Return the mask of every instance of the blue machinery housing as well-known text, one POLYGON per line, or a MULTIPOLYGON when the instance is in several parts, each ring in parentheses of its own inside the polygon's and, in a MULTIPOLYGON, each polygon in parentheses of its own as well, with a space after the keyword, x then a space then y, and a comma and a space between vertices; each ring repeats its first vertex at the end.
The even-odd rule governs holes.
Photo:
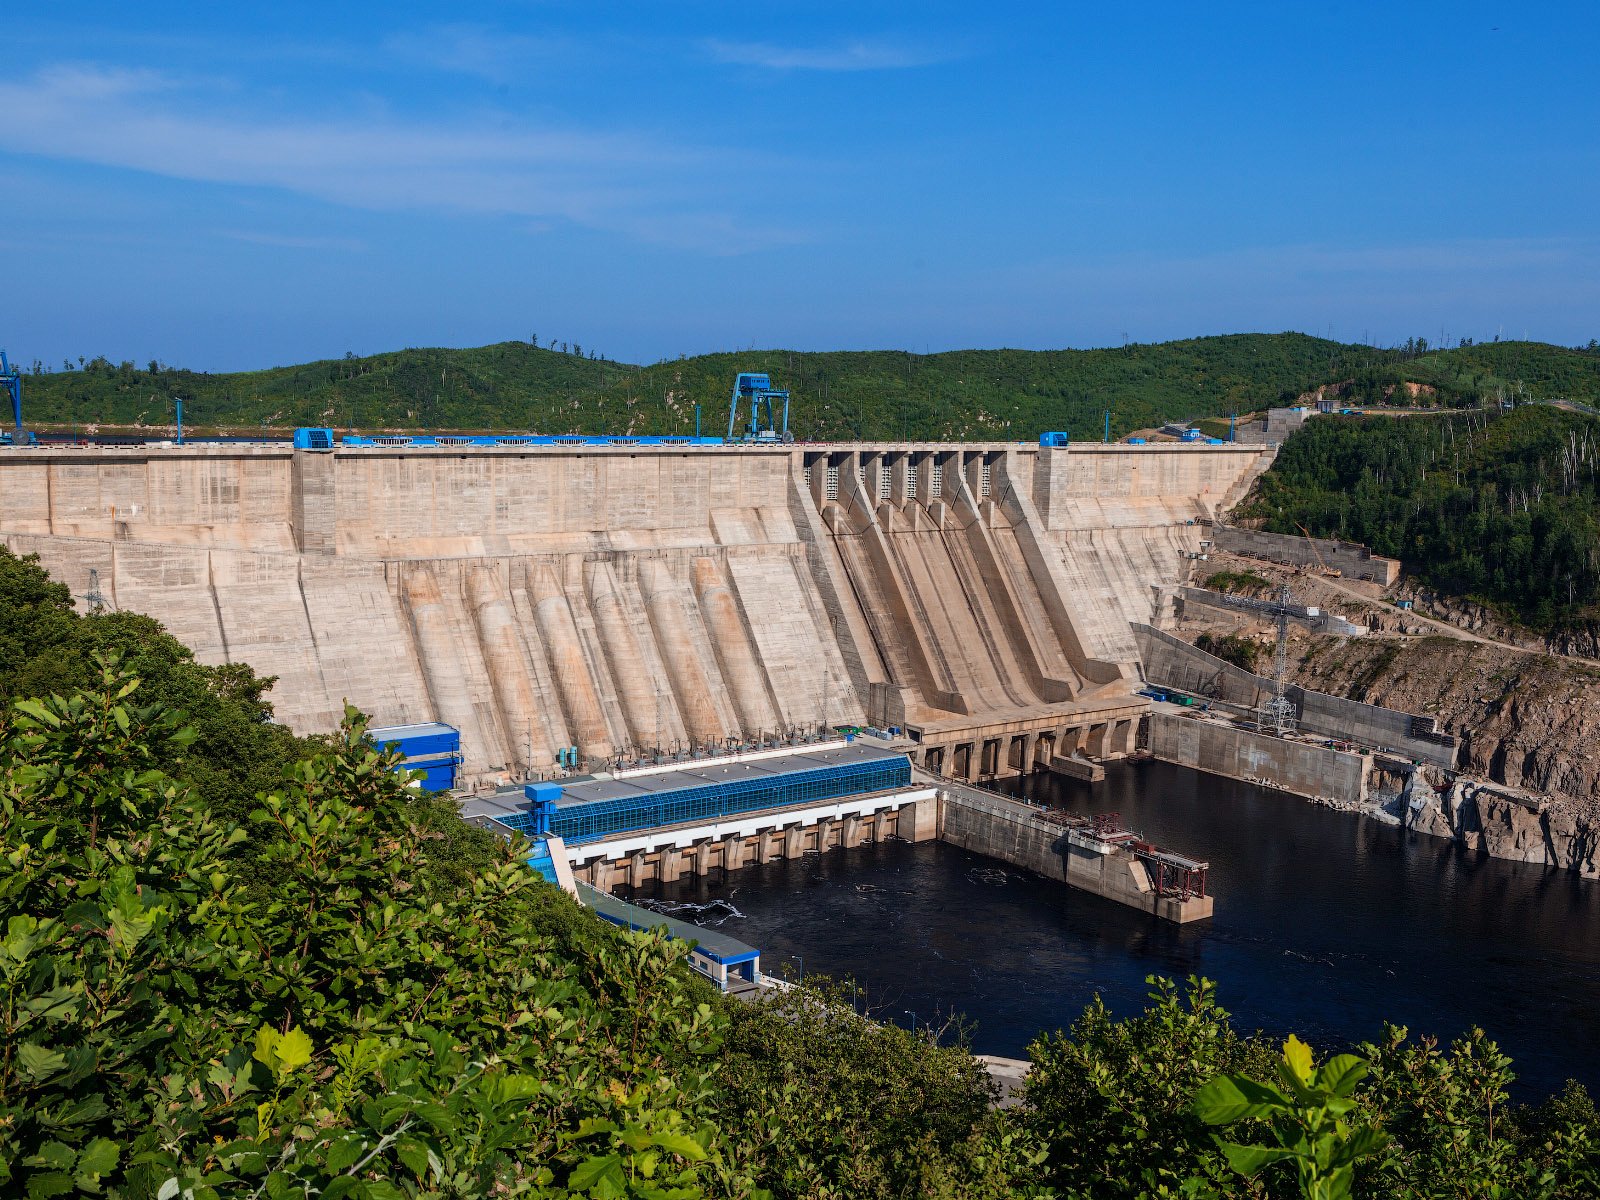
POLYGON ((432 792, 444 792, 454 789, 457 769, 462 760, 459 730, 440 722, 368 729, 368 737, 380 748, 394 746, 404 757, 404 761, 395 769, 403 771, 424 771, 423 789, 432 792))
POLYGON ((727 440, 759 441, 790 441, 788 425, 790 396, 789 390, 773 388, 768 373, 739 373, 731 396, 727 440), (780 401, 782 406, 781 424, 775 407, 780 401), (741 433, 739 427, 741 419, 744 423, 741 433))
MULTIPOLYGON (((769 758, 685 763, 624 778, 577 778, 524 785, 525 804, 515 805, 509 797, 479 797, 463 808, 463 816, 482 827, 520 834, 530 840, 529 867, 552 883, 558 875, 548 839, 559 835, 567 845, 671 825, 704 823, 765 809, 782 808, 903 788, 911 785, 910 759, 887 749, 852 743, 769 758)), ((725 992, 756 988, 761 977, 759 951, 717 930, 700 928, 638 907, 578 881, 579 899, 605 921, 633 930, 664 929, 668 935, 691 943, 689 964, 725 992)))
POLYGON ((498 817, 499 823, 528 837, 554 833, 570 845, 663 826, 714 821, 734 815, 901 788, 911 785, 910 762, 904 754, 853 744, 845 747, 764 759, 702 765, 687 763, 677 769, 627 778, 531 783, 525 786, 528 808, 498 817))

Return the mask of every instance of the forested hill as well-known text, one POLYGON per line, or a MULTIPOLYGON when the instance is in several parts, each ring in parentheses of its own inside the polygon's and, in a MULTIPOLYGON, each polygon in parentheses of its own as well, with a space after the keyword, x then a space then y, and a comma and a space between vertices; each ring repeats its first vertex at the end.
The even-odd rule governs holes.
POLYGON ((1257 410, 1326 386, 1353 400, 1381 402, 1404 380, 1423 385, 1422 400, 1456 407, 1506 395, 1600 401, 1600 348, 1568 349, 1537 343, 1494 343, 1431 352, 1422 341, 1386 350, 1287 333, 1234 335, 1094 350, 976 350, 920 355, 896 351, 824 352, 759 351, 705 355, 640 367, 514 341, 470 349, 413 349, 234 374, 208 374, 170 367, 85 359, 77 369, 29 374, 24 383, 30 424, 169 425, 175 396, 183 398, 188 425, 239 432, 313 424, 362 429, 499 429, 596 433, 691 432, 698 402, 707 434, 726 428, 728 394, 737 371, 765 370, 794 394, 793 427, 804 438, 1032 438, 1047 428, 1098 439, 1107 407, 1117 433, 1173 420, 1257 410))
POLYGON ((1301 531, 1364 542, 1377 553, 1401 558, 1412 573, 1445 594, 1482 601, 1522 624, 1549 633, 1575 633, 1600 624, 1600 418, 1544 404, 1514 409, 1401 418, 1315 417, 1287 442, 1241 516, 1263 517, 1269 529, 1290 535, 1301 531))

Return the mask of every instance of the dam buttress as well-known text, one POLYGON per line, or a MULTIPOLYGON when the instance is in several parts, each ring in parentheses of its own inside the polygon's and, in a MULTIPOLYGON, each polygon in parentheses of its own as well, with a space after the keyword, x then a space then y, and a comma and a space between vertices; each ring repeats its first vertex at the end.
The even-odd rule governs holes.
POLYGON ((80 599, 157 617, 205 663, 242 662, 278 679, 270 695, 278 719, 301 733, 333 729, 347 700, 384 725, 442 721, 461 729, 464 783, 486 784, 554 773, 558 753, 576 747, 580 763, 599 765, 653 751, 747 741, 798 727, 866 722, 906 729, 919 764, 967 778, 1001 775, 1079 753, 1108 758, 1127 751, 1144 710, 1132 622, 1157 623, 1214 513, 1238 501, 1269 460, 1270 451, 1241 445, 797 444, 768 446, 368 446, 310 450, 277 445, 20 449, 0 456, 0 537, 14 553, 33 554, 80 599))

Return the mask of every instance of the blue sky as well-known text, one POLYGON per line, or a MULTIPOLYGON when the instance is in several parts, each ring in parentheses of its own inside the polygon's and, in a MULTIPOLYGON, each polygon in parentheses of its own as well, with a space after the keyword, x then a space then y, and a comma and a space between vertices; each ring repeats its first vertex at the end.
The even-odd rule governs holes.
POLYGON ((1299 329, 1349 340, 1527 336, 1572 344, 1600 336, 1600 4, 943 4, 605 3, 142 5, 22 2, 7 6, 0 94, 0 345, 25 362, 94 354, 230 370, 411 345, 471 345, 538 334, 634 361, 753 346, 807 349, 1090 346, 1232 331, 1299 329))

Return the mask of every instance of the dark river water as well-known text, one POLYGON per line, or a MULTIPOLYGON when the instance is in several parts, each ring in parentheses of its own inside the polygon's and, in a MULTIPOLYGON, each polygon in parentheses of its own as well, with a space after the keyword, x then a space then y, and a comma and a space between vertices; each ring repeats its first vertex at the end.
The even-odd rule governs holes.
POLYGON ((1009 790, 1079 812, 1120 811, 1128 826, 1164 846, 1210 863, 1215 917, 1183 928, 943 844, 886 844, 745 869, 725 879, 687 880, 637 893, 673 902, 731 901, 737 910, 720 928, 762 950, 764 970, 818 972, 857 979, 882 1019, 923 1024, 961 1012, 972 1025, 975 1051, 1020 1056, 1037 1033, 1067 1026, 1097 992, 1117 1014, 1144 1007, 1148 974, 1208 976, 1240 1029, 1298 1035, 1326 1048, 1378 1037, 1385 1019, 1448 1040, 1477 1024, 1516 1060, 1518 1099, 1537 1099, 1573 1076, 1600 1093, 1600 886, 1567 873, 1466 855, 1449 843, 1315 806, 1285 794, 1160 763, 1113 767, 1096 787, 1048 774, 1013 782, 1009 790))

